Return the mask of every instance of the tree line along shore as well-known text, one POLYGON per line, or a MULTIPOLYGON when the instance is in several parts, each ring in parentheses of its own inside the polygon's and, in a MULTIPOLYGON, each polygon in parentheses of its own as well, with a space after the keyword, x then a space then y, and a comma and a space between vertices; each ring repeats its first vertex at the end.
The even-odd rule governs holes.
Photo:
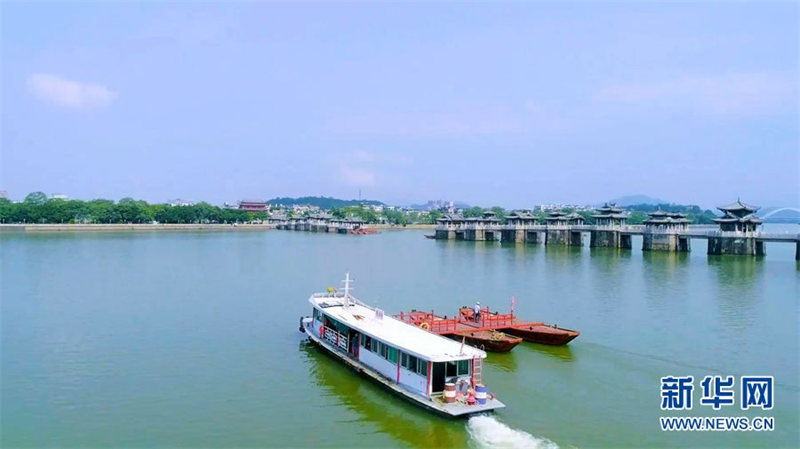
MULTIPOLYGON (((51 198, 41 192, 33 192, 25 197, 24 201, 14 202, 0 197, 0 224, 74 224, 78 225, 105 224, 258 224, 263 222, 273 213, 279 212, 286 217, 301 217, 314 213, 314 208, 298 210, 275 204, 265 211, 250 211, 233 208, 215 206, 204 202, 188 205, 153 204, 127 197, 120 200, 98 199, 88 201, 51 198)), ((371 204, 333 207, 325 210, 336 218, 354 217, 373 225, 379 224, 395 226, 422 225, 433 225, 443 214, 438 210, 419 211, 375 206, 371 204)), ((689 206, 665 204, 657 205, 644 204, 628 207, 629 215, 628 224, 637 224, 646 219, 647 213, 659 209, 669 212, 682 212, 695 224, 712 224, 715 216, 711 210, 703 210, 696 206, 689 206)), ((491 208, 471 207, 462 210, 463 217, 478 217, 490 209, 502 221, 511 212, 501 207, 496 206, 491 208)), ((587 224, 594 224, 593 210, 564 208, 565 213, 577 212, 583 216, 587 224)), ((543 218, 548 212, 534 209, 533 214, 543 218)))

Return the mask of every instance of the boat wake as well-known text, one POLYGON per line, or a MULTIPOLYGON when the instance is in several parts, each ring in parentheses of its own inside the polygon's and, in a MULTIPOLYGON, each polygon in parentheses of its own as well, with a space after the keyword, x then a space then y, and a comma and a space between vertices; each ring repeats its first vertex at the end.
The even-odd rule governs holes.
POLYGON ((491 416, 474 416, 468 419, 467 428, 468 432, 471 438, 477 447, 489 449, 501 448, 526 449, 558 449, 558 446, 553 442, 544 438, 539 438, 521 430, 513 429, 497 420, 491 416))

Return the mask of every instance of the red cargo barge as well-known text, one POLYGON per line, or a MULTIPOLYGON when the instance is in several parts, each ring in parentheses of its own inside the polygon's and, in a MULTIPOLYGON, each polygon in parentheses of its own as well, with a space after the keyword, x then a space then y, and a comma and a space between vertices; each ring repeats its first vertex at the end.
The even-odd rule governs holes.
POLYGON ((432 313, 413 310, 409 313, 403 313, 393 316, 402 321, 419 327, 428 331, 460 341, 464 340, 472 346, 491 352, 508 352, 524 340, 493 329, 484 328, 461 322, 461 318, 450 318, 439 316, 432 313))
MULTIPOLYGON (((500 314, 496 312, 491 312, 488 307, 481 310, 481 316, 480 325, 484 327, 488 325, 493 328, 501 331, 521 338, 528 342, 551 345, 565 345, 581 334, 578 331, 564 328, 560 328, 554 325, 550 325, 540 322, 523 322, 517 321, 513 312, 509 314, 500 314)), ((459 311, 460 317, 462 322, 467 322, 474 323, 474 312, 470 307, 462 306, 459 311)))
POLYGON ((460 308, 458 316, 454 318, 449 318, 437 315, 433 312, 425 312, 413 310, 409 313, 402 313, 394 317, 402 321, 418 326, 431 332, 458 340, 463 339, 471 345, 493 352, 505 352, 509 351, 522 341, 551 345, 564 345, 578 336, 580 332, 573 330, 560 328, 540 322, 519 321, 513 313, 505 314, 490 311, 488 307, 481 309, 480 321, 476 322, 474 316, 474 311, 470 308, 465 306, 460 308))

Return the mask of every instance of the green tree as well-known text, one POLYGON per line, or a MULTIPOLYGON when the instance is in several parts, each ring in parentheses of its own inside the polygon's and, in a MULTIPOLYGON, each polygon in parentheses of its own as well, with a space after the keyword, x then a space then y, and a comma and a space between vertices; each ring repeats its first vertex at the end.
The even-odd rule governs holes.
POLYGON ((639 211, 634 211, 632 212, 631 212, 627 219, 627 223, 630 224, 642 224, 645 219, 647 218, 647 214, 645 212, 639 211))
POLYGON ((30 193, 25 197, 24 202, 29 204, 36 205, 42 205, 47 202, 48 198, 46 194, 42 192, 39 191, 30 193))
POLYGON ((480 207, 475 206, 464 210, 462 215, 467 218, 478 217, 482 216, 485 210, 480 207))
POLYGON ((119 218, 115 209, 115 205, 112 200, 102 199, 96 199, 88 202, 89 221, 93 223, 120 223, 119 218))
POLYGON ((346 216, 346 209, 343 207, 332 207, 329 211, 334 218, 340 219, 344 219, 346 216))
POLYGON ((430 210, 424 220, 425 224, 436 224, 436 221, 444 215, 438 210, 430 210))
POLYGON ((495 213, 496 217, 502 222, 505 222, 507 214, 506 210, 503 208, 499 206, 495 206, 491 208, 491 211, 495 213))
POLYGON ((384 209, 383 214, 384 217, 388 223, 396 225, 400 225, 405 226, 408 222, 406 215, 401 211, 394 210, 384 209))

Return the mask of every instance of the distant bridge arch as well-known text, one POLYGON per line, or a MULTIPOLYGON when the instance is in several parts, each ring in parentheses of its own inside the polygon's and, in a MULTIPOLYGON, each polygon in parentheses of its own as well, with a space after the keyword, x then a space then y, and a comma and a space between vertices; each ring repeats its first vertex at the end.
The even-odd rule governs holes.
POLYGON ((800 209, 792 207, 782 207, 784 208, 779 208, 771 211, 760 218, 765 219, 766 219, 777 213, 784 211, 794 211, 798 213, 800 213, 800 209))

